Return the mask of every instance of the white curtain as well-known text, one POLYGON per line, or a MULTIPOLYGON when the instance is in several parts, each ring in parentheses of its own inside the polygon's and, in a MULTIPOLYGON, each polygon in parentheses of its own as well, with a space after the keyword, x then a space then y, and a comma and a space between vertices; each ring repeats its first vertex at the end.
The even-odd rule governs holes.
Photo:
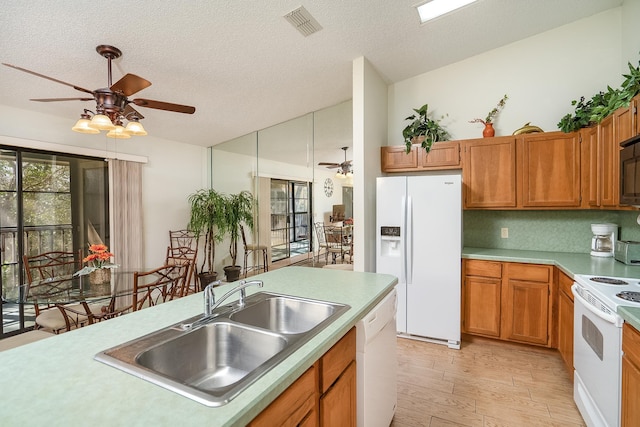
MULTIPOLYGON (((133 271, 144 271, 142 204, 142 164, 137 162, 109 159, 110 224, 111 236, 111 251, 114 255, 114 262, 119 265, 118 273, 131 272, 122 283, 118 283, 119 290, 132 289, 133 271)), ((126 304, 126 301, 118 301, 118 305, 126 304)))

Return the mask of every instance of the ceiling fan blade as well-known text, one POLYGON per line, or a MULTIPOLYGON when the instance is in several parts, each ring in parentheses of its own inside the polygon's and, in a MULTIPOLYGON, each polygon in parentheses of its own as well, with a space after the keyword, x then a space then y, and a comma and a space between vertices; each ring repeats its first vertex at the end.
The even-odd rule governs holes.
POLYGON ((92 94, 93 94, 93 91, 71 84, 51 77, 35 72, 30 70, 6 63, 2 63, 3 65, 37 76, 43 78, 65 85, 72 87, 77 90, 92 94))
POLYGON ((138 119, 144 119, 144 116, 141 114, 136 110, 129 104, 127 104, 124 110, 124 116, 128 118, 129 116, 130 118, 129 114, 135 115, 138 119))
POLYGON ((195 107, 164 102, 137 98, 132 101, 135 105, 150 108, 183 113, 189 114, 193 114, 195 111, 195 107))
POLYGON ((111 90, 115 92, 122 92, 126 96, 130 96, 151 85, 151 83, 145 79, 133 74, 128 73, 110 87, 111 90))
POLYGON ((92 101, 95 99, 93 98, 46 98, 42 99, 30 99, 30 101, 43 102, 48 102, 67 101, 76 101, 74 100, 83 101, 92 101))
POLYGON ((321 162, 319 163, 318 164, 318 165, 323 166, 338 166, 341 164, 337 163, 321 162))

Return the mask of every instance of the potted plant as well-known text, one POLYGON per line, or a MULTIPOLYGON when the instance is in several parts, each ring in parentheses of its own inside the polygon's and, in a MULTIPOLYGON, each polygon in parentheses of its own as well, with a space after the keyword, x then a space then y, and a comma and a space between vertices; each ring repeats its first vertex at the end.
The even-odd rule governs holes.
POLYGON ((629 74, 623 74, 624 80, 619 89, 614 89, 607 85, 607 91, 600 91, 587 101, 584 96, 577 100, 572 100, 571 105, 575 107, 573 114, 569 113, 564 116, 557 125, 560 130, 567 133, 579 130, 581 128, 591 126, 596 124, 619 108, 628 106, 631 99, 640 92, 640 65, 636 68, 628 62, 629 74))
POLYGON ((204 235, 205 239, 204 245, 205 253, 199 275, 200 281, 203 288, 210 283, 216 280, 218 274, 214 271, 215 251, 215 242, 221 242, 224 223, 224 197, 216 191, 212 189, 202 189, 190 195, 188 199, 190 207, 190 220, 187 228, 194 233, 199 244, 200 235, 204 235))
POLYGON ((488 113, 484 120, 480 118, 476 118, 468 122, 471 123, 481 123, 486 127, 483 131, 483 137, 493 137, 495 134, 495 130, 493 127, 493 123, 497 115, 505 105, 508 98, 506 93, 499 101, 495 107, 488 113))
POLYGON ((410 116, 405 119, 411 121, 404 129, 402 133, 405 142, 407 155, 410 152, 413 144, 420 144, 428 154, 434 142, 447 140, 449 136, 448 132, 440 125, 440 121, 444 116, 437 120, 429 118, 428 104, 425 104, 418 109, 412 109, 417 113, 410 116))
POLYGON ((236 281, 240 275, 241 267, 236 264, 238 249, 238 240, 240 236, 240 225, 244 222, 252 231, 254 224, 253 218, 254 210, 254 199, 252 194, 248 191, 243 191, 236 194, 232 194, 224 197, 224 232, 229 234, 230 240, 229 252, 231 257, 232 265, 224 267, 227 282, 236 281))

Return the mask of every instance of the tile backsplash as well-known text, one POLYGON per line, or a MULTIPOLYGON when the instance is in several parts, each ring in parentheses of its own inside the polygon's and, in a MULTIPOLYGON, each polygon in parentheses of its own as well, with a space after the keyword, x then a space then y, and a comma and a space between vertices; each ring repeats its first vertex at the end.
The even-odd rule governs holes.
POLYGON ((640 225, 636 222, 640 211, 512 211, 464 210, 463 215, 463 226, 464 246, 503 249, 513 249, 564 252, 585 253, 590 252, 591 235, 591 223, 614 223, 619 225, 619 239, 640 241, 640 225), (508 228, 508 238, 501 238, 501 232, 502 228, 508 228))

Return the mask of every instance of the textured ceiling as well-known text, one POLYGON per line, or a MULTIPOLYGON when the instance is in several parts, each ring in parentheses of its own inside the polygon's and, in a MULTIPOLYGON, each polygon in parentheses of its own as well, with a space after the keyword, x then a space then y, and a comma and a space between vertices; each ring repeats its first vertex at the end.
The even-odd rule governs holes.
MULTIPOLYGON (((390 84, 620 5, 623 0, 483 0, 422 26, 413 7, 417 0, 287 0, 210 0, 71 2, 63 0, 3 0, 0 16, 0 60, 90 89, 107 86, 107 61, 95 52, 96 45, 109 44, 121 49, 124 56, 114 61, 113 82, 126 73, 134 73, 151 81, 153 85, 133 96, 195 106, 197 110, 193 116, 137 107, 146 118, 143 122, 149 133, 159 137, 205 146, 213 145, 346 100, 351 98, 352 60, 364 55, 390 84), (324 29, 307 37, 302 36, 282 16, 303 4, 324 29)), ((84 108, 95 109, 95 103, 75 101, 52 103, 31 102, 28 98, 76 97, 84 94, 68 87, 2 66, 0 70, 0 104, 67 117, 71 126, 84 108)))

